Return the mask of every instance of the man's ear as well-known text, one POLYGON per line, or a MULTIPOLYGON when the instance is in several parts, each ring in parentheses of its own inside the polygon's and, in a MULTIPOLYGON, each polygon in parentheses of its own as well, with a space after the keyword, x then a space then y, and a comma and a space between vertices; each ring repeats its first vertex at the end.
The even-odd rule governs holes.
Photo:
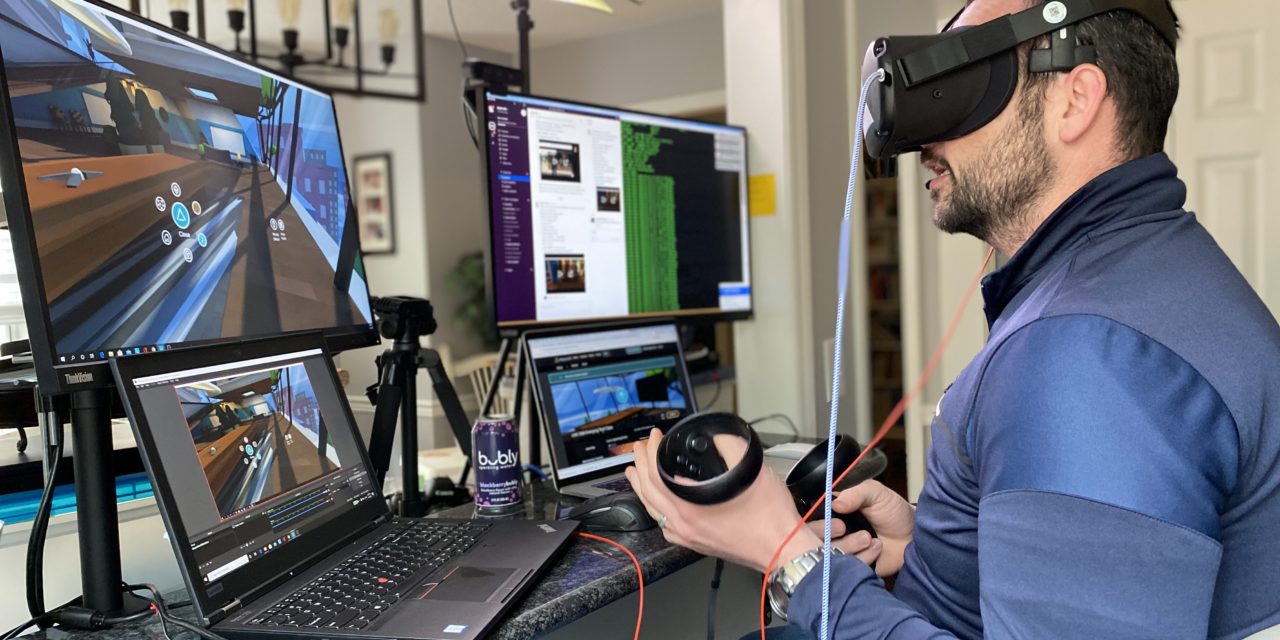
POLYGON ((1057 127, 1057 135, 1063 144, 1072 144, 1084 137, 1098 125, 1108 91, 1107 76, 1096 64, 1081 64, 1071 71, 1057 83, 1057 99, 1051 101, 1056 111, 1057 127))

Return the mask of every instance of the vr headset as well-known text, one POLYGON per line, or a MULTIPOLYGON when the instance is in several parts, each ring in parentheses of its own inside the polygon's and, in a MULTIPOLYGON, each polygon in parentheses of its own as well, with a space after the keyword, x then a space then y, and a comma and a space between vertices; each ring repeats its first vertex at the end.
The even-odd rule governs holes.
POLYGON ((977 26, 950 29, 960 13, 939 34, 927 36, 896 36, 877 39, 868 49, 862 71, 864 79, 883 69, 883 80, 868 96, 863 130, 866 152, 872 166, 889 164, 899 154, 920 150, 924 145, 959 138, 989 123, 1003 111, 1014 94, 1018 79, 1017 45, 1053 33, 1050 47, 1031 51, 1030 72, 1066 72, 1079 65, 1097 62, 1094 46, 1077 44, 1076 25, 1085 19, 1113 11, 1131 11, 1154 26, 1171 48, 1176 48, 1178 23, 1164 0, 1057 0, 977 26))

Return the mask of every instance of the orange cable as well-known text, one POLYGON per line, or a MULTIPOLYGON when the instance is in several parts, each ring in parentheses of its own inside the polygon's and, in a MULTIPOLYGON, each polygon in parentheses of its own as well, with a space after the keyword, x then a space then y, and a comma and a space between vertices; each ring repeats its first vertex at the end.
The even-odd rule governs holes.
POLYGON ((644 610, 644 580, 641 566, 636 556, 629 550, 621 544, 609 539, 591 534, 578 531, 578 535, 584 538, 608 544, 621 550, 630 558, 636 569, 639 588, 639 603, 637 615, 635 631, 633 640, 639 640, 641 626, 644 610))
MULTIPOLYGON (((873 438, 850 465, 833 481, 833 489, 852 471, 867 453, 879 444, 904 412, 906 405, 915 399, 932 376, 951 341, 963 315, 964 311, 980 283, 996 251, 992 249, 988 254, 980 270, 967 290, 946 331, 930 360, 907 394, 902 397, 882 424, 873 438)), ((761 640, 767 640, 765 622, 769 577, 778 561, 783 550, 816 511, 825 501, 825 492, 814 503, 775 551, 764 573, 761 590, 759 619, 761 640)))

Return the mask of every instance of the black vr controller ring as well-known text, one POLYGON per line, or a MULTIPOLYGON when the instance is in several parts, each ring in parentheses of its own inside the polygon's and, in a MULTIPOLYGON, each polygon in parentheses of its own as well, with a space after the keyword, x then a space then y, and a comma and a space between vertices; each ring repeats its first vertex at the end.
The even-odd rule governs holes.
POLYGON ((685 418, 668 430, 658 447, 657 458, 659 474, 665 485, 677 496, 694 504, 709 505, 727 502, 745 491, 757 478, 763 465, 763 447, 754 429, 738 416, 725 412, 698 413, 685 418), (747 449, 742 459, 731 468, 727 468, 714 445, 714 435, 736 435, 747 440, 747 449), (694 484, 676 482, 676 475, 695 480, 694 484))

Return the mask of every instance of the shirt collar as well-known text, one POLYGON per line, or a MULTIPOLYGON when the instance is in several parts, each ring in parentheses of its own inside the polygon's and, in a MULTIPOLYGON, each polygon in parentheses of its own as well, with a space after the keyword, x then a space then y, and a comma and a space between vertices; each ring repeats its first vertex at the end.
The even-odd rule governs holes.
POLYGON ((1146 214, 1182 209, 1186 199, 1186 187, 1177 176, 1177 169, 1165 153, 1157 153, 1116 167, 1096 177, 1064 201, 1040 226, 1005 266, 983 279, 984 310, 990 328, 1020 292, 1039 276, 1049 272, 1048 268, 1070 258, 1079 249, 1090 234, 1146 214))

